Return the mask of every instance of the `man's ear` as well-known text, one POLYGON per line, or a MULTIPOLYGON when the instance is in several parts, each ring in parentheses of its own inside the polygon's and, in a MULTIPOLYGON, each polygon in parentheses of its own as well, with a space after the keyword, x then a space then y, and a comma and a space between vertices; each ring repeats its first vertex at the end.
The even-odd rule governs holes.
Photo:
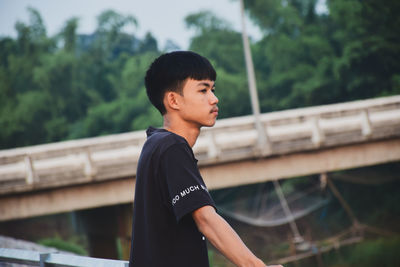
POLYGON ((179 110, 179 98, 177 93, 173 92, 166 92, 165 96, 164 97, 164 104, 167 110, 168 109, 179 110))

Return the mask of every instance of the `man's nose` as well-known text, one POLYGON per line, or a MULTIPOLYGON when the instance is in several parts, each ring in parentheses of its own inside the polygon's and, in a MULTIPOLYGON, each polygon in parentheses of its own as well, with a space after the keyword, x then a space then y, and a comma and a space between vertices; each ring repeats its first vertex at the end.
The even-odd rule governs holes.
POLYGON ((217 104, 219 101, 218 97, 213 93, 212 92, 210 99, 210 103, 213 104, 217 104))

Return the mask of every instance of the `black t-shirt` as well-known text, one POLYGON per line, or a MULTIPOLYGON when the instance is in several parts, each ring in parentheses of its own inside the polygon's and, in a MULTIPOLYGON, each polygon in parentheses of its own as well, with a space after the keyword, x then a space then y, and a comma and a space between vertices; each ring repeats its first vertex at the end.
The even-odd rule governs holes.
POLYGON ((209 266, 205 237, 200 233, 191 215, 194 210, 207 205, 215 206, 211 197, 198 170, 197 163, 192 150, 184 138, 180 136, 163 129, 157 129, 150 127, 147 131, 147 139, 139 159, 136 180, 130 262, 130 266, 149 267, 169 266, 174 267, 184 266, 201 267, 209 266))

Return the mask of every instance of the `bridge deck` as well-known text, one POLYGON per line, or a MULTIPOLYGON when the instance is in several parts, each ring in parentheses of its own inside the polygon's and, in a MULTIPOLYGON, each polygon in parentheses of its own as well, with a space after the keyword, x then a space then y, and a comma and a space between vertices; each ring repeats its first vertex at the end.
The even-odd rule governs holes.
MULTIPOLYGON (((400 160, 400 95, 382 98, 268 113, 261 116, 261 121, 266 133, 266 146, 260 150, 258 134, 253 116, 248 116, 219 120, 213 128, 204 128, 194 148, 196 156, 199 160, 200 170, 209 189, 214 189, 273 180, 373 165, 400 160)), ((136 166, 140 151, 145 139, 145 131, 127 133, 12 149, 0 151, 0 221, 110 205, 114 205, 132 202, 134 195, 136 166)))

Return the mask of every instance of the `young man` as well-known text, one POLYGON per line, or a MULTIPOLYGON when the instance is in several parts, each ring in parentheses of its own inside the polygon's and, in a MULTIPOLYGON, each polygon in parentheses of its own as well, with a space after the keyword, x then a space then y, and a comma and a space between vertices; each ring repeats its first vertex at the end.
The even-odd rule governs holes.
POLYGON ((147 267, 181 267, 202 267, 209 266, 205 237, 231 261, 238 266, 266 266, 244 244, 239 237, 223 218, 216 213, 215 205, 198 170, 197 162, 192 150, 202 126, 214 126, 218 113, 218 98, 214 95, 216 72, 207 59, 193 52, 181 51, 164 54, 156 59, 151 65, 146 74, 145 83, 148 96, 152 104, 159 110, 163 117, 163 130, 150 127, 147 131, 147 140, 143 148, 138 164, 134 204, 130 266, 147 267))

